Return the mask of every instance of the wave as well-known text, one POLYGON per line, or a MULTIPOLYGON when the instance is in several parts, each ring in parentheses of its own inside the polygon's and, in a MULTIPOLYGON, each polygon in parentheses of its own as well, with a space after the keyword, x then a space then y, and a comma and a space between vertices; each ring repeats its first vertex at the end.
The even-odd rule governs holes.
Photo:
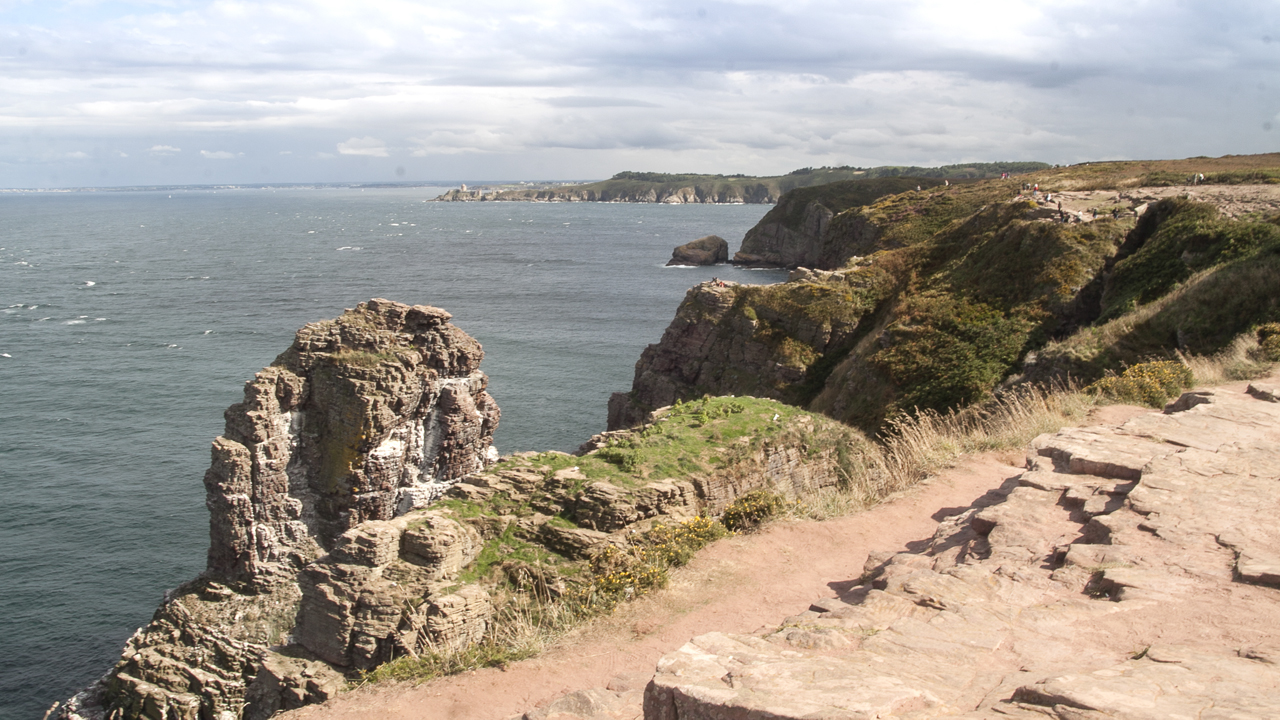
POLYGON ((335 249, 338 251, 358 251, 364 249, 359 246, 343 246, 335 249))
POLYGON ((83 285, 87 287, 90 287, 96 285, 96 281, 92 281, 86 280, 87 281, 82 281, 83 285))

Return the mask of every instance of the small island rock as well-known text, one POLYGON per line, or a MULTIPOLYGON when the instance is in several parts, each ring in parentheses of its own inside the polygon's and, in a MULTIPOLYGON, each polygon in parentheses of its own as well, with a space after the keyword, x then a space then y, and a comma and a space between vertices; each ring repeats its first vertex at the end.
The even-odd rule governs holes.
POLYGON ((708 235, 680 246, 674 249, 672 258, 666 266, 687 265, 697 266, 718 264, 728 262, 728 242, 717 235, 708 235))

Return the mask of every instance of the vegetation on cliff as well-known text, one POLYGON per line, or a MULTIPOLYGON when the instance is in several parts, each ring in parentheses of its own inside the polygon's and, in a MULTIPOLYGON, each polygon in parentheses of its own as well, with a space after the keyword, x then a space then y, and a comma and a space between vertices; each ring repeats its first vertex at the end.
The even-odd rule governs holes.
MULTIPOLYGON (((770 225, 773 241, 819 247, 814 268, 794 271, 790 282, 773 286, 692 289, 662 341, 644 351, 631 393, 614 395, 609 426, 622 427, 641 419, 648 409, 702 394, 755 393, 803 406, 876 434, 895 416, 969 406, 1018 381, 1094 381, 1144 361, 1224 352, 1261 325, 1280 320, 1280 221, 1265 212, 1276 198, 1249 205, 1227 192, 1207 192, 1215 181, 1235 187, 1241 178, 1264 178, 1280 170, 1280 155, 1156 162, 1106 163, 1040 170, 1023 177, 938 185, 877 196, 872 185, 862 185, 867 200, 857 205, 860 180, 810 188, 789 195, 744 239, 744 251, 770 225), (1185 189, 1195 197, 1143 194, 1140 186, 1155 173, 1184 173, 1198 184, 1185 189), (814 207, 840 210, 821 223, 814 222, 814 207)), ((1246 373, 1251 362, 1243 355, 1237 371, 1246 373)))

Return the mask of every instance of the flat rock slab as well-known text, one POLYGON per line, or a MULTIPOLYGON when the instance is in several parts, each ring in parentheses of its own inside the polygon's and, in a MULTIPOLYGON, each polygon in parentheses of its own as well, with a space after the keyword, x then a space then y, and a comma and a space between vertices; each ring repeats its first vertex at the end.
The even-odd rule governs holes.
POLYGON ((1028 455, 1030 469, 1002 501, 948 518, 922 550, 869 560, 863 584, 816 603, 780 628, 749 635, 703 634, 662 659, 643 699, 647 720, 812 720, 816 718, 1057 718, 1067 720, 1114 718, 1280 718, 1280 500, 1280 405, 1268 389, 1246 393, 1201 392, 1185 396, 1165 413, 1139 416, 1119 427, 1074 428, 1036 438, 1028 455))

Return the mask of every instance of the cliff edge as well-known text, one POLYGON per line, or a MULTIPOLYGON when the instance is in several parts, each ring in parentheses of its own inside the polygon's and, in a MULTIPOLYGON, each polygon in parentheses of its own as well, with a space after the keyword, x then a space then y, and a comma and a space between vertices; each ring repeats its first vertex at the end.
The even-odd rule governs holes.
MULTIPOLYGON (((323 556, 355 566, 368 565, 378 533, 367 529, 403 516, 433 501, 460 478, 489 466, 497 457, 491 441, 501 413, 487 392, 480 344, 452 324, 445 310, 373 299, 332 320, 305 325, 290 348, 245 385, 245 400, 227 409, 225 434, 213 441, 211 466, 204 478, 210 515, 208 569, 198 578, 167 594, 151 623, 130 637, 120 661, 99 683, 51 711, 51 717, 190 719, 241 717, 252 683, 271 673, 267 648, 288 645, 307 598, 317 586, 315 561, 323 556)), ((313 687, 293 688, 295 694, 323 697, 341 685, 342 676, 304 652, 274 660, 308 665, 313 687)), ((355 618, 345 617, 348 637, 355 618)), ((348 568, 345 579, 360 575, 348 568)))

